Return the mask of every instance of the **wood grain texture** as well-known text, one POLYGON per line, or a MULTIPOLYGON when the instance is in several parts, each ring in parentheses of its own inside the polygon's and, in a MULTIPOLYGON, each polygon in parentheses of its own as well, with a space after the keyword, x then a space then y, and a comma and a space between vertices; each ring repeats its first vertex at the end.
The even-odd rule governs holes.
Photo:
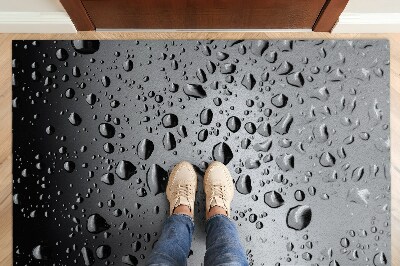
POLYGON ((327 0, 318 17, 312 29, 316 32, 331 32, 339 18, 340 14, 342 13, 348 2, 348 0, 327 0))
POLYGON ((95 27, 87 13, 85 8, 80 0, 60 0, 60 2, 63 6, 64 8, 67 12, 75 26, 78 31, 94 31, 95 27))
POLYGON ((324 0, 250 0, 217 0, 145 0, 82 0, 84 5, 96 28, 115 29, 237 29, 288 29, 292 28, 303 29, 311 29, 326 1, 324 0))
POLYGON ((5 266, 12 265, 12 198, 11 194, 12 188, 12 157, 11 144, 12 140, 11 123, 11 43, 13 39, 135 39, 350 39, 383 38, 390 40, 391 60, 390 68, 391 72, 390 100, 391 144, 391 180, 392 196, 391 213, 392 247, 392 265, 400 266, 400 192, 400 147, 400 34, 348 34, 334 35, 327 33, 239 33, 198 33, 194 32, 180 33, 159 32, 154 33, 81 32, 77 34, 0 34, 0 64, 1 70, 0 83, 0 154, 0 265, 5 266))

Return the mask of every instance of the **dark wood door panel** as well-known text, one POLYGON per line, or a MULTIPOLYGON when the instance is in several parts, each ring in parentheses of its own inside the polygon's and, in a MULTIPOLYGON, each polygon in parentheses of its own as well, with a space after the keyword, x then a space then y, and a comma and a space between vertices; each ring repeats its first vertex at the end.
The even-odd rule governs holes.
POLYGON ((316 21, 326 1, 324 0, 82 0, 85 9, 96 28, 119 29, 294 29, 311 29, 316 21))
POLYGON ((348 0, 328 0, 321 11, 319 16, 316 22, 313 27, 313 31, 320 31, 322 32, 331 31, 336 23, 341 13, 342 13, 348 2, 348 0))
POLYGON ((83 30, 90 31, 95 30, 95 26, 94 26, 85 9, 82 2, 79 0, 60 0, 60 2, 68 13, 75 26, 78 30, 83 30))

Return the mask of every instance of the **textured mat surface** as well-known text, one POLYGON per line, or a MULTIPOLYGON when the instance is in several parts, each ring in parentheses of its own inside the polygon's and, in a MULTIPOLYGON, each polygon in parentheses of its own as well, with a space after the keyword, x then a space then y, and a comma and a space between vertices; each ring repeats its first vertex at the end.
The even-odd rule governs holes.
POLYGON ((389 59, 389 43, 383 40, 336 41, 139 41, 13 41, 13 181, 14 265, 121 265, 143 265, 167 216, 168 206, 164 191, 169 171, 174 164, 182 160, 190 161, 196 166, 200 183, 196 205, 196 229, 188 265, 202 265, 205 250, 204 215, 204 195, 202 189, 202 175, 208 163, 213 160, 223 161, 232 172, 236 188, 232 209, 232 217, 237 225, 250 263, 256 265, 390 265, 389 59))

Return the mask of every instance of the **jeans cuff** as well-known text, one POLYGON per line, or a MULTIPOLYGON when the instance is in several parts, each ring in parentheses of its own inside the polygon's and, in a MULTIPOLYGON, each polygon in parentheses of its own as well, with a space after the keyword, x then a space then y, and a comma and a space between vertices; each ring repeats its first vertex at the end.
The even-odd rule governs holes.
POLYGON ((231 221, 231 220, 227 215, 221 214, 214 214, 216 215, 212 215, 209 219, 206 220, 206 224, 210 223, 214 218, 219 217, 224 217, 228 220, 231 221))
POLYGON ((193 225, 194 227, 194 219, 190 216, 186 214, 176 213, 174 213, 170 216, 178 216, 186 218, 184 219, 189 219, 190 221, 193 225))

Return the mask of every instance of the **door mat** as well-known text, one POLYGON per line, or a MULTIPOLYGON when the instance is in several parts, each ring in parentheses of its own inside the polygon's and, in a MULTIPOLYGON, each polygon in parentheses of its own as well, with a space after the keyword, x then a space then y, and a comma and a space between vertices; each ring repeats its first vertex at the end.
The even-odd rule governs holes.
POLYGON ((202 177, 208 164, 215 159, 225 163, 231 171, 236 189, 232 209, 232 218, 236 224, 251 265, 380 265, 390 263, 389 53, 389 43, 385 40, 283 40, 119 41, 13 41, 12 81, 13 95, 13 240, 15 265, 143 265, 159 235, 168 213, 168 203, 164 192, 169 171, 178 161, 187 160, 195 165, 199 180, 195 212, 196 227, 188 265, 202 265, 205 251, 204 213, 205 197, 202 188, 202 177))

